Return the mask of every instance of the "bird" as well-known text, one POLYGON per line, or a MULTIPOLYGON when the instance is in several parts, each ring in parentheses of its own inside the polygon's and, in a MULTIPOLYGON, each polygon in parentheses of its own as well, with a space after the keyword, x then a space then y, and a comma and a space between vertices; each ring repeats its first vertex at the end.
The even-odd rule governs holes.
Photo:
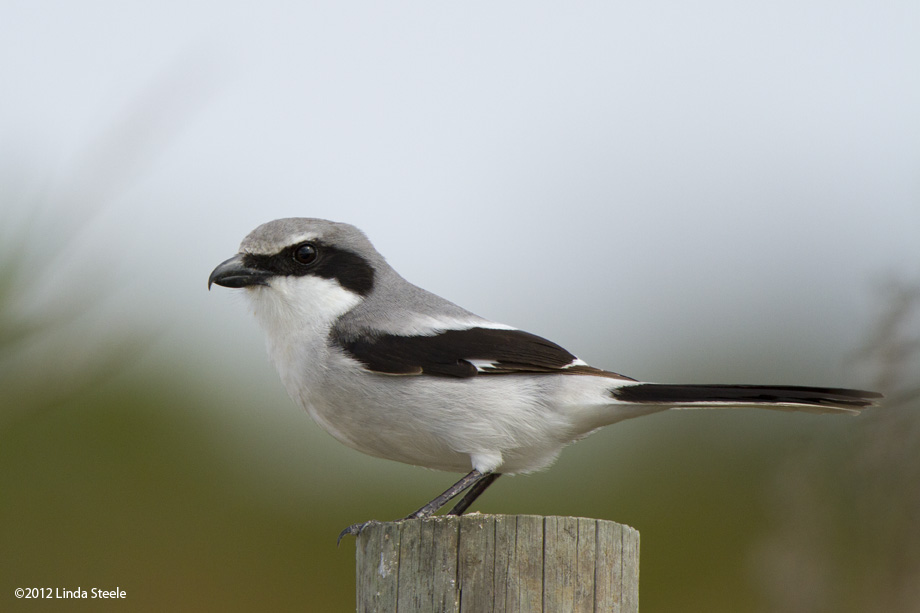
MULTIPOLYGON (((362 231, 353 225, 314 218, 283 218, 263 224, 244 237, 237 254, 215 267, 207 284, 245 290, 254 314, 265 334, 268 353, 290 397, 339 442, 371 456, 465 475, 449 488, 403 519, 427 518, 462 494, 448 514, 461 515, 503 474, 530 473, 550 466, 565 446, 616 422, 677 408, 749 407, 818 413, 855 414, 880 402, 883 394, 864 390, 790 385, 662 384, 642 381, 590 365, 556 343, 521 329, 483 318, 402 278, 387 262, 362 231)), ((357 535, 370 521, 348 527, 338 536, 357 535)))

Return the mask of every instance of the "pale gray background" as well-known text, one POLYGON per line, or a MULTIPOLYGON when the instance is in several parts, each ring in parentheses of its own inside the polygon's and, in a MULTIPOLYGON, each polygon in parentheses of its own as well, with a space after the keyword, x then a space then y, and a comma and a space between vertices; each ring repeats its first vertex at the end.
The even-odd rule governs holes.
MULTIPOLYGON (((256 331, 226 296, 202 292, 207 273, 258 223, 281 216, 320 216, 360 225, 403 276, 484 314, 551 336, 596 363, 649 379, 685 369, 687 376, 736 378, 741 367, 719 357, 719 344, 760 340, 758 327, 770 327, 777 345, 805 334, 835 338, 841 351, 855 340, 871 311, 873 278, 894 273, 916 275, 920 252, 920 37, 916 36, 920 6, 913 2, 648 3, 214 2, 6 2, 0 22, 0 153, 7 181, 27 195, 53 177, 53 199, 42 220, 49 233, 69 231, 80 217, 104 204, 88 230, 58 263, 82 272, 96 261, 124 287, 124 303, 173 326, 207 337, 229 326, 256 345, 256 331), (718 367, 687 366, 700 342, 718 367)), ((795 374, 800 357, 787 355, 773 378, 795 374)), ((3 203, 12 218, 28 197, 3 203)), ((841 375, 829 369, 818 383, 837 383, 841 375)))

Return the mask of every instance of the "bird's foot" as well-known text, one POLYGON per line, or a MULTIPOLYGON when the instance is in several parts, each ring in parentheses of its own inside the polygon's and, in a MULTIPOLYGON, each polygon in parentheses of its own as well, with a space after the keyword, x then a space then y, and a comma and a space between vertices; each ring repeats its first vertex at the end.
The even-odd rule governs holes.
POLYGON ((342 530, 337 539, 337 547, 343 538, 348 535, 359 536, 364 529, 371 525, 381 523, 376 520, 372 520, 365 522, 351 525, 342 530))
MULTIPOLYGON (((449 515, 462 515, 477 497, 492 483, 499 477, 501 473, 482 473, 474 468, 473 470, 433 500, 401 520, 428 519, 449 501, 468 488, 470 489, 460 502, 450 511, 449 515)), ((337 540, 337 546, 346 535, 353 535, 357 537, 368 526, 379 522, 372 520, 367 522, 352 525, 344 529, 340 534, 337 540)))
MULTIPOLYGON (((359 536, 363 530, 372 525, 382 523, 377 520, 370 520, 366 522, 354 524, 347 527, 340 533, 337 539, 337 547, 343 538, 348 535, 359 536)), ((404 521, 416 519, 426 519, 433 513, 424 508, 423 508, 397 521, 404 521)))

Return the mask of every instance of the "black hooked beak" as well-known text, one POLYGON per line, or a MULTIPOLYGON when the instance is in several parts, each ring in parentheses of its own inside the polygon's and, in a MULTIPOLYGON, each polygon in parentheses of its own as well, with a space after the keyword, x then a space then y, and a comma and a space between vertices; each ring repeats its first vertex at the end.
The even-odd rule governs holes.
POLYGON ((243 254, 238 254, 218 265, 213 271, 208 278, 208 290, 213 283, 230 288, 239 288, 258 285, 268 285, 268 280, 271 274, 266 271, 246 266, 243 260, 243 254))

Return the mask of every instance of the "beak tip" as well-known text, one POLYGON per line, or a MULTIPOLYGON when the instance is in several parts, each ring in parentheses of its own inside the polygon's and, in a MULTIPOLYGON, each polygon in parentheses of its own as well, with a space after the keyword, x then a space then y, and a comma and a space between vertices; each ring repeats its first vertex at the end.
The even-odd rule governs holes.
POLYGON ((267 285, 268 272, 246 266, 242 259, 242 253, 237 255, 223 262, 214 269, 208 279, 208 291, 215 284, 230 288, 241 288, 256 285, 267 285))

